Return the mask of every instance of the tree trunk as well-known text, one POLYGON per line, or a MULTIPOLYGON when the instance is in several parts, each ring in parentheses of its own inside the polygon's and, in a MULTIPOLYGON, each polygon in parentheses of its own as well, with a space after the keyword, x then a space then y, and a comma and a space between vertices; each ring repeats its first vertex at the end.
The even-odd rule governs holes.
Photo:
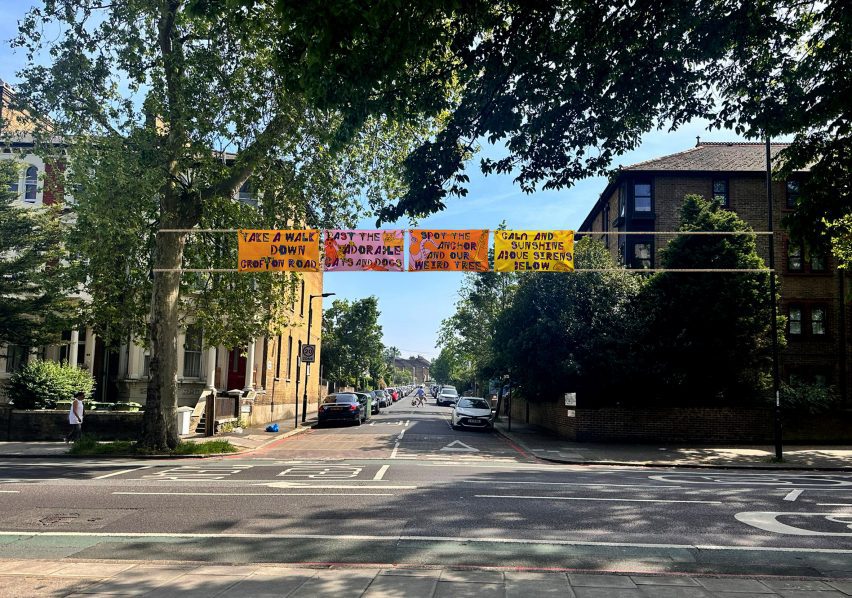
MULTIPOLYGON (((179 313, 180 272, 154 272, 152 293, 151 354, 141 444, 149 450, 162 451, 174 448, 180 443, 176 426, 178 333, 179 313)), ((155 269, 180 269, 187 235, 187 233, 159 233, 156 240, 155 269)), ((166 218, 161 219, 164 228, 189 228, 189 224, 178 219, 166 218)))

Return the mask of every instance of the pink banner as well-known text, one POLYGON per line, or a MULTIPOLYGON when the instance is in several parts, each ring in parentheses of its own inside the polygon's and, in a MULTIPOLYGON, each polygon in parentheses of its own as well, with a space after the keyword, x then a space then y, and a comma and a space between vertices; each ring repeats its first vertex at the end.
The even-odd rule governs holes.
POLYGON ((404 235, 402 230, 325 230, 324 271, 374 271, 403 272, 404 235))

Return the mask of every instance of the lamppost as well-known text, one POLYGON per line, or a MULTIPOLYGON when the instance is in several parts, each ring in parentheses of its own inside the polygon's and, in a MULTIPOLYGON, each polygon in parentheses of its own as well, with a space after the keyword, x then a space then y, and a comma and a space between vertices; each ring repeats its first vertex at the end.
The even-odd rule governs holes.
MULTIPOLYGON (((308 363, 306 368, 302 412, 302 423, 305 423, 306 419, 307 406, 308 402, 308 387, 311 363, 308 363)), ((324 293, 320 295, 309 295, 309 314, 307 330, 307 344, 311 344, 311 338, 310 334, 312 321, 312 300, 316 298, 323 298, 335 295, 337 293, 324 293)))
POLYGON ((783 457, 782 440, 782 427, 779 386, 780 386, 778 345, 777 338, 777 311, 775 265, 774 253, 775 249, 774 236, 771 157, 771 148, 770 139, 767 133, 765 144, 766 164, 766 182, 769 242, 769 287, 771 306, 772 363, 773 387, 775 403, 773 423, 776 460, 781 461, 783 457))

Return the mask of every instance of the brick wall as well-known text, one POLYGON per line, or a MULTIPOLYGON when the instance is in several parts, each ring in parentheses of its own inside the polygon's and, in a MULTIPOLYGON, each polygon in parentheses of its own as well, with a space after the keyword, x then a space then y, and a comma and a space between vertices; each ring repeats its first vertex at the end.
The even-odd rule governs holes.
MULTIPOLYGON (((557 402, 527 403, 521 398, 512 402, 512 421, 539 425, 567 439, 583 442, 684 443, 771 443, 774 437, 772 409, 711 408, 655 408, 633 409, 610 407, 595 409, 574 409, 575 417, 568 417, 568 408, 557 402)), ((835 443, 852 443, 852 410, 818 415, 784 414, 784 442, 835 443)))
MULTIPOLYGON (((0 405, 0 439, 7 441, 31 441, 42 440, 59 441, 69 432, 68 415, 67 410, 46 410, 24 411, 11 409, 0 405)), ((136 440, 142 427, 142 412, 92 412, 85 413, 82 429, 84 434, 91 435, 101 440, 136 440)))

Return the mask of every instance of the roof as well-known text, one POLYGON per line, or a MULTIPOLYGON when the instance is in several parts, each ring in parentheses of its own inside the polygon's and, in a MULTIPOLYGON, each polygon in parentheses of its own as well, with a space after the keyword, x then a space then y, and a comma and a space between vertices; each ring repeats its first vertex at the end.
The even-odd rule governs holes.
MULTIPOLYGON (((638 173, 694 173, 709 172, 766 173, 766 151, 764 142, 703 142, 699 140, 695 147, 676 153, 641 162, 625 167, 620 167, 615 177, 608 184, 578 230, 583 231, 590 230, 591 222, 599 207, 611 194, 621 182, 625 174, 638 173)), ((783 150, 789 147, 789 143, 770 143, 770 150, 773 160, 783 150)))
MULTIPOLYGON (((631 165, 621 169, 625 171, 641 172, 646 171, 701 171, 717 172, 721 171, 736 172, 765 172, 766 168, 765 143, 759 142, 699 142, 696 146, 684 151, 631 165)), ((786 143, 771 143, 770 150, 773 158, 781 151, 790 145, 786 143)))

